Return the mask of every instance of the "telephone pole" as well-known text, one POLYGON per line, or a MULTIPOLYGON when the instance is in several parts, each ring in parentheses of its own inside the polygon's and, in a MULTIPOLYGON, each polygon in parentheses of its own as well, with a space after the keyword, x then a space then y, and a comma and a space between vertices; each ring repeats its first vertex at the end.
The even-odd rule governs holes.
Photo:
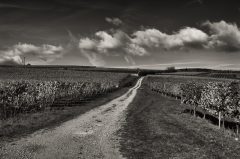
POLYGON ((23 64, 25 67, 26 63, 26 57, 23 57, 23 64))

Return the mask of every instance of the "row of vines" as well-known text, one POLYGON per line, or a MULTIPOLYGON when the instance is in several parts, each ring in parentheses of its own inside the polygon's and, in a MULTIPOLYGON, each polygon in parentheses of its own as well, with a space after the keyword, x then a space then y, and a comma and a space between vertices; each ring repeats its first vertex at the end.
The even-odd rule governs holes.
POLYGON ((211 73, 207 74, 203 74, 202 76, 208 77, 219 78, 226 78, 233 79, 237 79, 237 74, 231 73, 211 73))
POLYGON ((37 79, 37 80, 32 79, 28 80, 24 79, 19 80, 13 79, 4 80, 0 80, 0 119, 5 119, 9 117, 12 117, 20 113, 24 113, 29 112, 45 110, 47 107, 51 107, 54 102, 63 98, 78 99, 84 100, 84 99, 93 97, 110 92, 118 88, 121 81, 122 80, 127 77, 127 74, 119 74, 109 73, 105 74, 105 78, 94 80, 94 77, 90 78, 88 81, 80 79, 70 80, 72 78, 62 80, 55 79, 47 80, 43 79, 41 80, 37 79))
POLYGON ((181 103, 186 103, 193 107, 195 117, 196 113, 196 108, 199 107, 203 110, 204 118, 207 112, 218 116, 219 122, 219 129, 221 126, 221 120, 224 120, 225 117, 230 118, 237 122, 240 120, 240 92, 239 81, 218 79, 204 78, 196 78, 176 76, 159 76, 155 77, 151 76, 148 79, 148 84, 150 88, 154 91, 165 94, 166 95, 175 97, 181 100, 181 103))

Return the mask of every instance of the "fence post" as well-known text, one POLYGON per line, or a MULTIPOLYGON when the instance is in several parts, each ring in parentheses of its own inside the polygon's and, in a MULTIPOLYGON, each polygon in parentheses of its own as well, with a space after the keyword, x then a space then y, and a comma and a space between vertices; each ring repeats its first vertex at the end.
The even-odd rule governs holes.
POLYGON ((219 130, 221 127, 221 111, 219 111, 219 130))

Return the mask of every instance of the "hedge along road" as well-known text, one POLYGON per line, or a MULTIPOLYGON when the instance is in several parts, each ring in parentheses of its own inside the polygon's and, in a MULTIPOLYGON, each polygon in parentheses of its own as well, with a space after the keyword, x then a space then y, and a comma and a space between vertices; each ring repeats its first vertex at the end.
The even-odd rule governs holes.
POLYGON ((49 159, 60 158, 84 158, 106 158, 113 159, 122 158, 122 157, 119 151, 119 139, 115 133, 121 128, 121 124, 125 119, 125 111, 128 106, 133 100, 136 95, 138 89, 141 86, 143 78, 140 78, 134 87, 130 88, 125 94, 113 100, 108 103, 94 109, 72 120, 66 122, 61 125, 60 126, 50 130, 46 130, 42 129, 26 137, 22 138, 17 141, 7 143, 2 147, 0 149, 0 158, 45 158, 49 159))

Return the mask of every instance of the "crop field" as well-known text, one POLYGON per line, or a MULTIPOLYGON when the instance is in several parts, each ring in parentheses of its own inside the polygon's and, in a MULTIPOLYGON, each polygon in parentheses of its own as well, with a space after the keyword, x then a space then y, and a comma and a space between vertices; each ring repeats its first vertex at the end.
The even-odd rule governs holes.
POLYGON ((80 81, 78 80, 85 81, 89 81, 89 79, 93 82, 100 82, 103 80, 107 80, 112 81, 114 82, 120 80, 118 79, 127 75, 123 73, 103 72, 95 72, 87 71, 67 70, 60 69, 36 68, 27 68, 19 67, 21 68, 13 67, 15 68, 6 67, 8 68, 0 67, 0 80, 45 80, 43 81, 52 80, 63 80, 80 81))
POLYGON ((206 72, 173 72, 169 73, 163 73, 161 74, 168 75, 174 75, 187 76, 198 76, 206 74, 209 74, 206 72))
POLYGON ((76 100, 74 101, 86 100, 112 91, 117 89, 123 85, 123 81, 129 77, 129 74, 122 73, 100 72, 75 71, 73 70, 62 70, 27 68, 16 68, 12 69, 0 68, 0 111, 1 119, 5 119, 11 117, 13 117, 20 113, 24 113, 28 112, 45 110, 47 108, 55 106, 67 106, 67 102, 76 100), (63 102, 60 104, 57 102, 59 101, 63 102))
POLYGON ((222 78, 235 79, 239 79, 239 74, 237 73, 209 73, 207 74, 202 74, 201 76, 217 78, 222 78))
POLYGON ((240 116, 240 89, 239 84, 240 84, 238 80, 223 79, 213 78, 196 77, 174 76, 161 76, 152 76, 148 77, 148 86, 154 91, 170 96, 175 97, 181 100, 181 103, 186 103, 192 106, 194 111, 195 116, 197 106, 200 107, 204 112, 204 118, 206 112, 213 114, 218 116, 219 120, 219 128, 221 125, 221 120, 224 120, 224 118, 229 118, 235 121, 239 122, 240 116))
POLYGON ((229 73, 219 72, 191 72, 193 71, 187 72, 182 71, 180 72, 176 72, 166 73, 162 73, 158 75, 168 75, 189 76, 205 77, 214 78, 229 79, 240 79, 240 74, 235 72, 231 73, 227 72, 229 73))

